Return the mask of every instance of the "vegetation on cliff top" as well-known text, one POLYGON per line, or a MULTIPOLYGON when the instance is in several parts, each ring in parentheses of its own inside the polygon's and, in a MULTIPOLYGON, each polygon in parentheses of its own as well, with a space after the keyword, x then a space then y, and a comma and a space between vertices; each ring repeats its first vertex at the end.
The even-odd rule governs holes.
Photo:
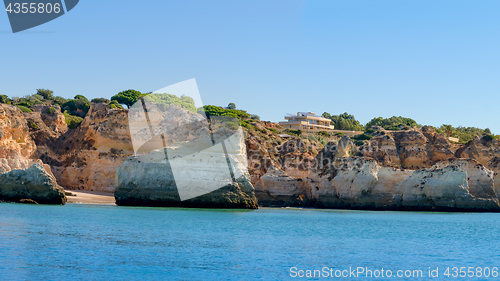
POLYGON ((126 105, 128 109, 129 108, 143 95, 141 92, 135 90, 129 89, 130 90, 123 91, 111 97, 111 101, 116 101, 120 104, 126 105))
POLYGON ((250 123, 253 122, 250 115, 246 111, 237 109, 234 103, 230 103, 228 107, 225 108, 217 106, 212 105, 208 105, 198 108, 197 112, 200 114, 205 114, 207 118, 213 122, 214 118, 212 117, 227 117, 227 118, 219 120, 231 129, 237 129, 240 125, 248 129, 254 129, 250 123))
POLYGON ((393 117, 388 118, 384 118, 380 117, 374 118, 365 125, 366 129, 370 129, 374 126, 379 126, 387 130, 398 131, 403 129, 406 130, 412 128, 420 127, 420 125, 418 125, 416 121, 410 118, 393 116, 393 117))
POLYGON ((332 115, 326 112, 324 112, 322 116, 325 118, 331 119, 331 125, 332 125, 338 130, 360 131, 364 131, 365 127, 357 120, 356 120, 354 116, 346 112, 342 114, 338 115, 332 115))
POLYGON ((163 105, 167 106, 172 105, 176 105, 192 112, 196 112, 197 111, 194 100, 191 97, 182 95, 181 97, 177 97, 176 95, 168 94, 146 93, 148 94, 143 94, 145 101, 151 102, 159 105, 163 105))
POLYGON ((458 138, 460 143, 464 144, 468 142, 473 140, 477 136, 484 136, 488 139, 492 140, 497 138, 497 136, 492 134, 489 128, 483 129, 472 127, 464 127, 460 126, 456 128, 450 125, 443 124, 440 128, 435 128, 437 133, 441 133, 447 135, 445 136, 451 137, 458 138))
POLYGON ((339 115, 332 115, 326 112, 324 112, 322 116, 326 118, 331 119, 331 124, 338 130, 361 131, 365 131, 369 129, 373 126, 379 126, 387 130, 391 130, 396 131, 403 130, 411 128, 419 127, 416 121, 410 118, 393 116, 394 117, 386 118, 378 117, 374 118, 365 125, 363 125, 352 115, 346 112, 339 115))
POLYGON ((62 105, 61 107, 63 111, 67 111, 70 115, 77 116, 83 118, 87 114, 89 109, 90 109, 90 103, 87 98, 81 95, 76 95, 73 99, 69 100, 63 104, 62 105))
MULTIPOLYGON (((35 94, 29 95, 22 97, 14 97, 10 98, 5 95, 0 95, 0 102, 13 105, 17 107, 22 111, 27 113, 32 112, 31 107, 36 105, 55 106, 59 106, 65 117, 65 120, 69 128, 74 129, 79 125, 87 113, 90 107, 90 103, 87 98, 81 95, 77 95, 72 99, 68 99, 58 96, 53 96, 53 91, 46 89, 37 89, 35 94)), ((51 107, 46 111, 50 114, 54 114, 56 110, 56 107, 51 107)))
MULTIPOLYGON (((33 112, 30 108, 35 105, 56 105, 60 107, 68 125, 72 129, 77 128, 89 110, 91 103, 106 103, 111 108, 123 108, 122 105, 130 107, 142 97, 148 101, 167 106, 173 104, 192 112, 205 113, 206 117, 217 116, 223 116, 235 118, 240 121, 241 126, 249 130, 255 130, 255 122, 260 120, 259 116, 247 113, 245 110, 237 109, 235 103, 229 103, 227 107, 208 105, 196 109, 193 98, 185 96, 178 97, 171 94, 161 94, 143 93, 131 89, 120 92, 109 99, 103 98, 95 98, 90 101, 82 95, 76 95, 72 100, 53 95, 53 91, 46 89, 37 89, 35 94, 19 97, 10 98, 6 95, 0 95, 0 103, 15 105, 24 112, 33 112)), ((353 138, 359 141, 368 139, 373 126, 379 126, 387 130, 399 131, 422 126, 411 118, 394 116, 389 118, 375 117, 365 125, 361 124, 354 116, 346 112, 336 116, 326 112, 321 116, 331 119, 331 123, 337 130, 362 131, 366 133, 353 138)), ((484 129, 473 127, 455 127, 444 124, 438 128, 435 128, 437 133, 442 133, 449 137, 458 138, 460 143, 466 143, 472 140, 477 136, 486 136, 490 139, 497 139, 488 128, 484 129)), ((303 135, 303 131, 279 131, 271 127, 267 129, 275 133, 284 132, 299 136, 303 135)), ((331 133, 319 131, 318 136, 329 137, 331 133)), ((238 126, 237 122, 229 125, 238 126)))
POLYGON ((65 121, 68 126, 68 128, 72 129, 76 129, 81 123, 83 120, 84 119, 78 116, 72 115, 66 112, 64 112, 65 121))

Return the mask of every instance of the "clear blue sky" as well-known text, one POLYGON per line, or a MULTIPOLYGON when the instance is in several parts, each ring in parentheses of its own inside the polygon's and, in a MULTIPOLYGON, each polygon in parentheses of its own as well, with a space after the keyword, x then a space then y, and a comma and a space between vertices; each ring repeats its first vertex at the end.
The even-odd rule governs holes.
POLYGON ((145 92, 154 90, 195 77, 205 104, 226 105, 232 101, 240 108, 259 115, 265 120, 280 121, 286 113, 301 111, 328 112, 334 114, 349 112, 364 124, 374 117, 404 116, 414 118, 419 124, 488 127, 496 134, 500 134, 497 110, 500 103, 500 1, 377 1, 373 0, 281 1, 178 1, 82 0, 75 8, 64 16, 46 24, 18 34, 12 34, 6 13, 0 10, 0 93, 18 97, 34 93, 36 88, 48 88, 64 98, 80 94, 90 97, 110 97, 120 91, 130 88, 145 92))

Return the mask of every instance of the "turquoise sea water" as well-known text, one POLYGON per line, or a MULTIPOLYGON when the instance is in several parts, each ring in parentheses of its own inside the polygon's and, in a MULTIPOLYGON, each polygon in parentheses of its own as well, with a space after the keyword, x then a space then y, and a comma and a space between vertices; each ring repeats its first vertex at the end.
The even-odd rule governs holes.
POLYGON ((53 206, 10 204, 0 204, 0 280, 225 280, 340 279, 335 277, 291 278, 296 274, 307 274, 307 270, 321 270, 326 266, 334 271, 360 267, 370 270, 391 270, 393 277, 367 277, 363 274, 342 279, 369 280, 428 280, 428 270, 438 268, 439 277, 432 280, 464 280, 443 275, 447 267, 463 267, 500 267, 500 214, 480 213, 435 213, 292 209, 261 209, 252 211, 192 209, 145 208, 69 204, 65 206, 53 206), (394 277, 398 270, 422 270, 423 278, 394 277))

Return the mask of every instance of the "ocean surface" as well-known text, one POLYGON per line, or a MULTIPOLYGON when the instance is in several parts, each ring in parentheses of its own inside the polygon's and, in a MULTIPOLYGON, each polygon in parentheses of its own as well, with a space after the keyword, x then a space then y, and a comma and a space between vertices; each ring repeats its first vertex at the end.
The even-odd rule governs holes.
POLYGON ((500 268, 500 214, 476 213, 371 212, 367 211, 296 209, 223 210, 167 208, 141 208, 70 204, 62 206, 27 205, 0 203, 0 280, 281 280, 285 279, 318 280, 328 279, 361 280, 429 280, 430 269, 439 275, 432 280, 499 280, 499 274, 495 277, 495 267, 500 268), (471 266, 475 277, 481 272, 480 278, 460 278, 459 267, 465 267, 464 274, 471 266), (365 274, 352 275, 353 271, 362 268, 365 274), (457 277, 453 277, 453 267, 457 267, 457 277), (308 270, 317 277, 307 278, 308 270), (443 275, 448 267, 450 276, 443 275), (417 275, 404 277, 415 271, 417 275), (373 277, 366 275, 370 269, 373 277), (422 277, 418 277, 418 270, 422 272, 422 277), (387 277, 389 269, 392 278, 387 277))

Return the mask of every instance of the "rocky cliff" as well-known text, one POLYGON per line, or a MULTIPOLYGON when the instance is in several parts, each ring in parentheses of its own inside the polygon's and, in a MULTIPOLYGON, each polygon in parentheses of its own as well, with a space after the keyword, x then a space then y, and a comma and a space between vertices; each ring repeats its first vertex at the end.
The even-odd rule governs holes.
POLYGON ((0 104, 0 174, 12 171, 18 169, 27 169, 34 164, 43 165, 44 169, 50 174, 52 173, 49 165, 44 165, 42 161, 36 157, 36 151, 37 147, 30 133, 30 124, 35 124, 29 122, 24 116, 20 109, 16 107, 8 105, 0 104))
POLYGON ((455 148, 445 136, 435 133, 434 129, 426 126, 420 129, 414 129, 406 131, 388 131, 380 129, 374 137, 361 148, 361 156, 373 158, 385 166, 392 166, 410 169, 429 168, 436 162, 454 157, 454 152, 455 148))
POLYGON ((208 134, 204 134, 204 130, 200 130, 199 136, 190 141, 182 142, 144 154, 130 157, 117 169, 115 198, 117 205, 147 206, 226 208, 239 208, 254 209, 258 207, 257 202, 246 166, 246 156, 242 132, 231 133, 218 141, 215 136, 212 141, 208 134))
MULTIPOLYGON (((293 206, 331 208, 344 208, 398 210, 441 210, 500 211, 498 197, 498 166, 500 158, 495 158, 497 142, 493 141, 486 142, 480 138, 458 150, 444 136, 437 134, 429 127, 407 131, 393 132, 381 131, 357 150, 347 154, 344 149, 349 146, 347 137, 329 143, 311 160, 310 149, 294 149, 294 154, 284 154, 295 159, 288 161, 276 161, 261 146, 257 151, 255 145, 251 141, 248 149, 262 157, 252 156, 254 167, 260 167, 252 178, 260 206, 293 206), (467 158, 456 159, 455 153, 468 153, 467 158), (280 165, 285 162, 294 163, 292 166, 280 165)), ((306 143, 298 144, 301 140, 290 140, 283 143, 279 150, 283 151, 290 147, 306 147, 306 143)))
MULTIPOLYGON (((245 129, 245 144, 249 174, 239 177, 233 186, 227 185, 217 196, 237 196, 227 201, 242 206, 254 208, 253 191, 261 206, 303 206, 327 208, 392 209, 417 210, 498 210, 498 195, 500 191, 500 142, 487 137, 479 137, 465 145, 451 144, 445 136, 435 133, 431 126, 403 131, 387 131, 377 127, 369 140, 352 142, 350 138, 339 135, 327 137, 311 136, 304 138, 277 135, 274 123, 254 121, 251 128, 245 129), (253 185, 256 189, 250 192, 249 185, 253 185)), ((59 184, 69 189, 114 191, 117 171, 122 175, 122 181, 116 186, 121 188, 116 197, 124 204, 145 204, 156 200, 149 196, 132 199, 133 189, 125 190, 133 186, 159 186, 157 182, 137 182, 143 175, 153 172, 158 174, 168 168, 150 162, 147 169, 136 167, 138 159, 130 156, 134 155, 128 122, 128 110, 110 109, 107 104, 92 104, 90 111, 77 129, 68 129, 58 108, 54 111, 42 106, 33 108, 34 112, 24 114, 14 106, 0 105, 0 171, 5 173, 17 169, 26 169, 34 164, 43 162, 48 173, 52 170, 59 184)), ((188 132, 195 132, 200 129, 195 115, 182 118, 182 109, 173 107, 176 113, 163 116, 164 122, 159 125, 163 131, 169 132, 163 140, 167 146, 179 141, 191 141, 197 137, 188 132), (175 130, 189 125, 190 130, 175 130)), ((176 202, 172 185, 163 192, 169 203, 176 202)), ((166 184, 171 180, 171 171, 161 176, 166 184)), ((144 148, 157 147, 158 143, 144 143, 144 148)), ((198 204, 206 206, 211 205, 194 200, 191 206, 198 204)))
MULTIPOLYGON (((36 142, 29 131, 38 128, 36 124, 32 120, 25 118, 24 114, 16 107, 8 105, 0 104, 0 200, 18 202, 24 200, 34 200, 39 203, 58 204, 65 204, 66 198, 63 189, 58 185, 49 165, 45 164, 41 160, 36 158, 37 150, 36 142)), ((52 120, 46 122, 52 125, 58 123, 52 120)))
POLYGON ((64 116, 58 109, 53 113, 46 112, 49 107, 39 107, 32 113, 25 113, 27 119, 37 124, 36 129, 31 128, 32 138, 36 141, 37 147, 35 155, 45 163, 49 164, 60 185, 68 189, 79 190, 114 191, 114 181, 116 169, 129 156, 133 154, 128 127, 127 111, 122 109, 110 109, 108 105, 103 103, 94 103, 78 128, 69 131, 64 121, 64 116))
POLYGON ((35 142, 31 137, 29 131, 28 123, 24 117, 20 109, 11 105, 0 104, 0 158, 7 159, 28 159, 32 157, 36 148, 35 142))

